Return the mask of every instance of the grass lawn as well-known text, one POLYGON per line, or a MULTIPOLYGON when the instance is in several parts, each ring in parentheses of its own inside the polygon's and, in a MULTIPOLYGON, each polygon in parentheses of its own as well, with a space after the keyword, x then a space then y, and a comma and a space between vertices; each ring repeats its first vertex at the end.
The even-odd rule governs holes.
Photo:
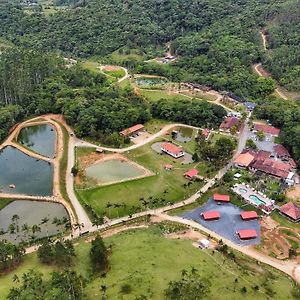
POLYGON ((81 63, 82 67, 84 67, 84 68, 96 73, 100 73, 100 64, 98 62, 91 60, 86 60, 82 62, 81 63))
POLYGON ((0 210, 1 210, 6 206, 15 200, 11 199, 0 198, 0 210))
POLYGON ((141 95, 145 97, 151 102, 156 102, 160 100, 160 99, 173 100, 184 100, 188 99, 192 100, 190 98, 184 95, 178 95, 180 94, 170 92, 166 90, 152 90, 140 89, 140 91, 141 95))
MULTIPOLYGON (((101 299, 100 285, 105 285, 107 289, 107 299, 135 299, 139 296, 143 295, 150 299, 159 300, 164 299, 164 291, 168 285, 169 281, 179 279, 183 270, 190 270, 193 266, 201 276, 208 278, 211 282, 211 293, 208 298, 217 300, 238 299, 268 299, 267 293, 274 292, 276 299, 297 299, 292 297, 292 292, 294 285, 293 281, 282 273, 260 264, 238 253, 235 260, 225 258, 219 251, 200 250, 192 246, 192 242, 187 240, 172 240, 164 237, 160 226, 154 225, 147 229, 127 231, 106 239, 106 245, 112 245, 112 253, 110 257, 110 269, 105 278, 92 277, 86 288, 86 300, 101 299), (124 294, 121 290, 124 285, 130 285, 128 294, 124 294), (247 289, 246 293, 240 292, 243 287, 247 289), (255 286, 259 287, 258 291, 253 290, 255 286)), ((24 263, 15 271, 7 275, 0 277, 0 299, 4 300, 10 288, 18 284, 12 282, 14 273, 20 276, 31 268, 38 270, 47 276, 54 268, 40 264, 35 253, 25 257, 24 263)), ((90 273, 89 254, 90 244, 81 241, 75 248, 77 256, 74 265, 74 269, 85 277, 89 277, 90 273)))
POLYGON ((128 158, 147 168, 157 175, 153 176, 112 185, 83 190, 78 190, 78 194, 82 202, 84 202, 92 206, 95 211, 99 214, 103 213, 112 218, 125 215, 148 208, 167 205, 169 203, 173 203, 184 199, 195 193, 204 184, 201 182, 194 182, 189 185, 184 187, 189 181, 184 178, 183 174, 197 164, 182 165, 180 160, 176 160, 167 155, 161 155, 152 150, 150 145, 145 145, 126 154, 128 158), (164 170, 164 164, 173 164, 173 171, 168 171, 164 170), (142 204, 143 200, 149 203, 142 204))
POLYGON ((125 72, 124 70, 120 68, 121 69, 113 71, 109 71, 103 70, 105 71, 103 72, 109 76, 116 78, 121 78, 125 76, 125 72))
POLYGON ((111 61, 112 60, 117 63, 121 63, 129 59, 134 59, 138 61, 142 61, 146 59, 146 56, 140 51, 135 49, 131 49, 127 51, 129 52, 120 53, 119 50, 117 50, 111 53, 108 57, 111 61))

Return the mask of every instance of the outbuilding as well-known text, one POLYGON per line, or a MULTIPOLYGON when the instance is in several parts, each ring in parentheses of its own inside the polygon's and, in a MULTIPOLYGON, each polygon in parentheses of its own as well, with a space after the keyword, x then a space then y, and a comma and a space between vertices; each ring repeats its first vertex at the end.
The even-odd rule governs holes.
POLYGON ((204 220, 208 221, 213 220, 218 220, 220 217, 220 213, 217 211, 207 211, 205 212, 204 212, 200 215, 202 216, 204 220))
POLYGON ((244 230, 240 230, 236 233, 238 234, 240 239, 243 240, 249 239, 253 239, 257 237, 257 233, 256 230, 252 229, 242 229, 244 230))
POLYGON ((178 158, 184 156, 184 152, 183 152, 182 148, 179 147, 174 144, 173 144, 169 142, 166 142, 161 144, 161 151, 165 152, 166 153, 175 158, 178 158))
POLYGON ((230 202, 230 197, 229 195, 217 194, 217 193, 213 195, 213 199, 216 201, 221 202, 230 202))
POLYGON ((194 169, 192 169, 190 170, 185 173, 184 174, 185 177, 190 180, 194 180, 198 174, 199 173, 198 170, 194 169))
POLYGON ((257 215, 256 211, 244 211, 240 213, 241 218, 246 221, 249 220, 257 219, 258 215, 257 215))

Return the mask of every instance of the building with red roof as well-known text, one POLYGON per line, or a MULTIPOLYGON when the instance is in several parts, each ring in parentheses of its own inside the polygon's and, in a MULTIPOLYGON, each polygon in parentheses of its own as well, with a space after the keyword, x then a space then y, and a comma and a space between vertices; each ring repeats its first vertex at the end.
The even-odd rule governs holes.
POLYGON ((300 206, 299 206, 292 202, 289 202, 282 206, 281 206, 280 210, 281 214, 282 214, 286 216, 294 222, 299 222, 300 220, 300 206))
POLYGON ((290 158, 290 154, 288 150, 282 145, 280 144, 278 144, 274 146, 274 151, 277 157, 279 158, 286 159, 290 158))
POLYGON ((207 211, 205 212, 204 212, 200 215, 202 216, 204 220, 208 221, 213 220, 218 220, 220 217, 220 213, 217 211, 207 211))
POLYGON ((258 132, 259 131, 266 133, 264 134, 269 134, 273 136, 279 136, 280 132, 280 129, 274 127, 270 125, 260 124, 255 124, 254 131, 258 132))
POLYGON ((243 152, 245 153, 241 153, 234 161, 234 165, 237 167, 245 168, 249 167, 249 166, 253 161, 255 159, 255 155, 254 155, 249 152, 243 152))
POLYGON ((199 173, 198 170, 194 169, 190 169, 192 170, 187 171, 184 175, 186 178, 191 180, 195 179, 195 178, 198 174, 199 173))
POLYGON ((257 237, 257 234, 256 230, 252 229, 243 229, 245 230, 240 230, 236 233, 239 235, 240 239, 244 240, 247 239, 252 239, 257 237))
POLYGON ((217 193, 213 195, 213 199, 216 201, 223 202, 230 202, 230 197, 231 196, 227 195, 218 194, 217 193))
POLYGON ((234 126, 238 126, 239 119, 236 117, 227 117, 221 124, 219 128, 221 132, 222 131, 229 132, 234 126))
POLYGON ((184 152, 183 152, 182 148, 179 147, 169 142, 166 142, 161 144, 161 150, 166 153, 170 155, 175 158, 178 158, 184 156, 184 152))
POLYGON ((132 135, 137 134, 141 131, 144 130, 144 126, 141 124, 137 124, 120 132, 120 135, 124 137, 127 137, 132 135))
POLYGON ((202 130, 201 134, 205 139, 206 141, 208 139, 210 134, 210 130, 207 128, 206 128, 202 130))
POLYGON ((244 211, 240 213, 240 215, 243 221, 244 220, 250 220, 257 219, 258 216, 256 212, 254 211, 244 211))
POLYGON ((173 166, 172 164, 166 164, 164 167, 164 169, 169 171, 172 170, 173 166))

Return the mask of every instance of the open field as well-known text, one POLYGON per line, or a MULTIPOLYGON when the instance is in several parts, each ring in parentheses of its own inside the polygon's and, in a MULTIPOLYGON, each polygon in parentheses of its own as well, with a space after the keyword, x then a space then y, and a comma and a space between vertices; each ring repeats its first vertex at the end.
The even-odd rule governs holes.
POLYGON ((154 102, 156 102, 160 100, 160 99, 173 100, 183 100, 190 99, 190 98, 184 95, 179 94, 166 90, 152 90, 140 89, 140 92, 142 96, 146 97, 149 101, 154 102))
MULTIPOLYGON (((169 281, 180 279, 182 269, 190 271, 193 266, 200 275, 212 281, 210 299, 266 299, 276 297, 276 299, 294 299, 291 292, 297 293, 292 280, 281 273, 258 263, 236 252, 235 261, 216 251, 208 250, 200 250, 194 247, 191 240, 168 239, 163 236, 163 231, 168 228, 167 225, 153 225, 149 228, 127 231, 105 239, 106 244, 112 246, 112 254, 110 258, 110 269, 105 278, 91 277, 86 289, 86 299, 101 299, 100 285, 105 285, 107 289, 107 299, 135 299, 139 296, 144 295, 149 299, 160 300, 164 298, 164 291, 167 287, 169 281), (125 284, 130 286, 128 294, 122 293, 122 288, 125 284), (240 290, 246 286, 246 293, 240 290)), ((12 281, 14 274, 20 275, 30 269, 36 269, 43 273, 47 278, 54 267, 39 264, 36 254, 32 254, 25 257, 24 263, 15 271, 0 277, 0 299, 4 300, 9 289, 17 284, 12 281)), ((90 244, 80 241, 75 248, 77 255, 73 269, 86 277, 90 275, 89 254, 90 244)))
MULTIPOLYGON (((194 182, 187 185, 188 181, 183 176, 184 172, 196 166, 196 164, 182 165, 180 160, 176 160, 167 155, 161 155, 152 150, 151 145, 147 145, 125 154, 129 159, 143 166, 151 171, 156 175, 141 179, 115 184, 108 186, 100 187, 84 190, 78 190, 81 201, 91 205, 98 214, 104 213, 109 217, 114 217, 121 216, 132 213, 139 210, 144 210, 148 207, 156 207, 164 205, 168 203, 173 203, 186 198, 195 193, 203 184, 202 182, 194 182), (173 171, 168 171, 164 170, 164 164, 173 164, 173 171)), ((197 167, 201 174, 205 169, 204 165, 197 163, 197 167)))
POLYGON ((14 200, 10 199, 0 198, 0 211, 2 209, 13 201, 14 200))

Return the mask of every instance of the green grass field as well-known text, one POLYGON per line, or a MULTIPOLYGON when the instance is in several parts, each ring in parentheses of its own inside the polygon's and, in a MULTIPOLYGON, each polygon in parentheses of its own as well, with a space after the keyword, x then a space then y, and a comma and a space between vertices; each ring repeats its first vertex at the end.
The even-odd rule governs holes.
MULTIPOLYGON (((188 170, 196 166, 196 164, 182 165, 180 160, 176 160, 167 155, 161 155, 152 150, 151 145, 147 145, 125 154, 128 158, 149 169, 156 175, 140 179, 107 186, 83 190, 78 190, 78 194, 82 202, 84 202, 92 206, 95 211, 99 214, 103 213, 112 218, 129 214, 138 211, 153 207, 162 206, 182 200, 195 193, 203 184, 202 182, 196 182, 184 187, 189 181, 184 178, 183 174, 188 170), (173 164, 173 171, 168 171, 164 170, 164 164, 173 164), (149 201, 148 205, 142 205, 143 200, 149 201), (112 205, 109 207, 106 205, 112 205)), ((198 162, 197 167, 201 173, 206 168, 198 162)))
MULTIPOLYGON (((292 296, 292 290, 295 294, 295 289, 293 281, 285 275, 266 266, 258 263, 237 253, 235 261, 224 256, 217 251, 205 250, 200 250, 192 246, 192 241, 186 240, 173 240, 165 238, 162 234, 161 226, 153 225, 147 229, 133 230, 121 233, 112 237, 105 239, 105 243, 112 246, 112 253, 110 257, 110 269, 105 278, 91 277, 90 273, 89 254, 90 244, 82 241, 75 247, 77 255, 73 269, 84 276, 89 277, 90 281, 87 286, 85 300, 101 299, 100 285, 105 285, 107 289, 107 299, 124 299, 133 300, 142 295, 148 297, 142 299, 164 300, 164 291, 168 285, 169 281, 179 279, 183 270, 190 270, 193 266, 201 276, 208 278, 211 282, 211 293, 207 299, 225 300, 238 299, 299 299, 292 296), (129 285, 132 289, 127 295, 120 291, 123 285, 129 285), (246 287, 247 292, 241 292, 242 287, 246 287), (258 291, 253 288, 258 285, 258 291)), ((23 273, 33 268, 45 274, 45 280, 54 268, 39 263, 36 254, 27 255, 21 266, 11 273, 0 277, 0 299, 4 300, 10 288, 18 284, 12 281, 15 273, 20 277, 23 273)))
POLYGON ((1 210, 6 206, 15 200, 10 199, 0 198, 0 210, 1 210))
POLYGON ((183 100, 190 99, 190 98, 184 95, 180 95, 175 93, 170 92, 166 90, 151 90, 141 89, 140 92, 142 96, 146 97, 149 101, 154 102, 156 102, 160 100, 160 99, 173 100, 183 100))
POLYGON ((120 70, 110 71, 106 71, 105 69, 104 73, 109 76, 116 78, 121 78, 125 76, 125 71, 122 69, 118 69, 120 70))

